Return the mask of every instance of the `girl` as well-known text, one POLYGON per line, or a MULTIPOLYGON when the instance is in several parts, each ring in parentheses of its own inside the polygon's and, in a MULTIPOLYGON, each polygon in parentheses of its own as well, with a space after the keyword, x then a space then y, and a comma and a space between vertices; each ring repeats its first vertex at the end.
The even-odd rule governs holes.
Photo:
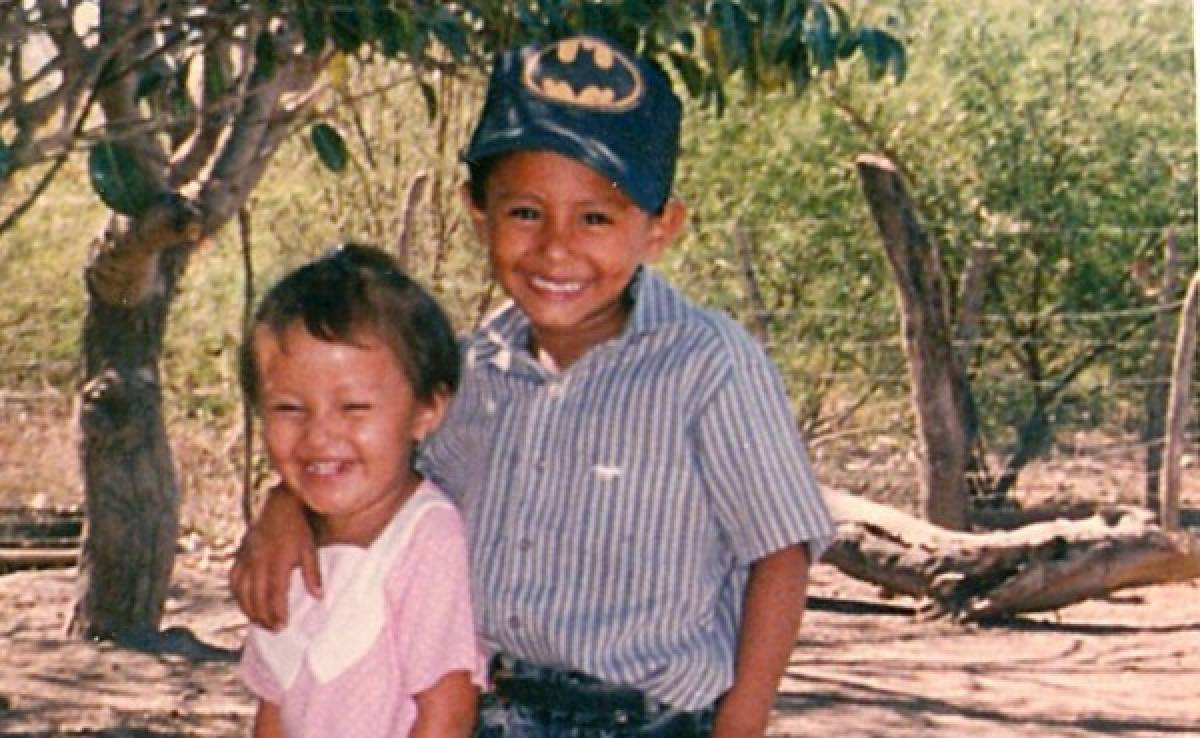
POLYGON ((324 591, 320 600, 308 595, 297 571, 292 574, 288 626, 277 633, 251 626, 241 663, 245 681, 260 698, 254 733, 256 738, 315 736, 468 736, 472 727, 485 665, 475 643, 462 523, 455 508, 432 483, 421 479, 411 464, 414 447, 438 425, 459 379, 459 354, 451 326, 434 300, 395 267, 389 256, 376 248, 350 244, 292 272, 271 289, 258 310, 252 334, 241 354, 241 380, 262 418, 265 443, 272 467, 305 505, 315 528, 324 591))

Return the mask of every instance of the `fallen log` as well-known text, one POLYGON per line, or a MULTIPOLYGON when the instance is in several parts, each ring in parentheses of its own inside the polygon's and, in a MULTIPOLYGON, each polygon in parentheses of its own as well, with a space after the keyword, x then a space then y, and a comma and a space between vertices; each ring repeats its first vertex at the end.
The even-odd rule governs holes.
POLYGON ((849 576, 875 584, 888 591, 917 598, 921 617, 948 617, 964 622, 996 619, 1021 613, 1051 610, 1123 589, 1200 578, 1200 536, 1188 531, 1165 531, 1156 524, 1151 511, 1121 506, 1103 510, 1085 519, 1039 522, 1009 531, 961 532, 940 528, 903 512, 848 493, 828 492, 826 497, 838 523, 838 538, 822 559, 849 576))
POLYGON ((77 547, 64 548, 60 547, 15 547, 11 548, 0 548, 0 575, 8 574, 13 572, 34 569, 68 568, 76 565, 79 552, 77 547))

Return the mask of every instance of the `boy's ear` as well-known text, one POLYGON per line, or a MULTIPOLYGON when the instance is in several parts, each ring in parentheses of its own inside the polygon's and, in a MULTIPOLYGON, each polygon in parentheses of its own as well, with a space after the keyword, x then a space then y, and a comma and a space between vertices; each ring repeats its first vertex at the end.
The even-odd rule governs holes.
POLYGON ((465 208, 472 222, 477 237, 483 242, 486 231, 485 225, 486 214, 475 201, 471 194, 471 188, 469 183, 464 183, 460 188, 460 197, 465 208))
POLYGON ((439 389, 433 393, 430 399, 426 401, 420 401, 413 427, 413 441, 422 441, 431 433, 439 427, 445 415, 450 397, 448 393, 439 389))
POLYGON ((686 206, 679 200, 671 197, 664 206, 662 213, 652 216, 651 230, 644 261, 653 262, 661 256, 674 240, 686 222, 687 216, 686 206))

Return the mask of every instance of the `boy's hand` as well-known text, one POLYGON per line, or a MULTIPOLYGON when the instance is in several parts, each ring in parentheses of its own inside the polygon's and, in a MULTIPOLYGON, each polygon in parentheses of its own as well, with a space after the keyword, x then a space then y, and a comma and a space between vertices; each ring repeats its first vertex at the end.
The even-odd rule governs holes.
POLYGON ((734 684, 718 704, 712 738, 758 738, 764 735, 779 683, 788 662, 805 609, 810 561, 806 545, 800 544, 781 549, 760 559, 751 566, 740 630, 734 684))
POLYGON ((287 622, 287 598, 292 570, 299 565, 307 589, 314 597, 321 598, 322 588, 313 534, 301 502, 280 484, 270 491, 258 520, 253 523, 243 539, 230 572, 230 587, 238 605, 252 622, 272 630, 281 629, 287 622))

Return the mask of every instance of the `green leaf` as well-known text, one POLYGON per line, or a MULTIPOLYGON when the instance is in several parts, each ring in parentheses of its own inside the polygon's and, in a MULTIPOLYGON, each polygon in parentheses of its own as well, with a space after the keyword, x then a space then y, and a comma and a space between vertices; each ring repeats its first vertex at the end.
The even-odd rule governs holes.
POLYGON ((331 4, 331 15, 330 22, 332 39, 336 48, 341 51, 349 53, 355 52, 363 43, 367 34, 366 25, 370 23, 370 18, 364 14, 365 8, 361 7, 361 3, 353 0, 341 0, 331 4))
POLYGON ((215 51, 206 50, 203 56, 203 83, 205 98, 210 101, 221 97, 229 88, 229 82, 223 62, 220 56, 215 51))
POLYGON ((375 19, 375 27, 381 49, 386 58, 394 58, 410 46, 413 38, 413 28, 408 16, 401 14, 389 7, 382 7, 377 11, 375 19))
POLYGON ((94 190, 107 206, 120 213, 135 217, 145 212, 155 201, 159 194, 143 170, 133 149, 126 144, 113 141, 101 141, 91 147, 88 159, 89 180, 94 190))
POLYGON ((340 173, 345 170, 348 160, 348 152, 344 141, 341 135, 331 124, 321 122, 314 125, 310 133, 311 140, 321 162, 331 171, 340 173))
POLYGON ((837 18, 838 31, 837 38, 837 58, 844 60, 850 58, 858 48, 859 42, 858 33, 845 10, 839 5, 831 2, 830 7, 832 7, 837 18))
POLYGON ((861 49, 868 68, 868 77, 873 81, 878 81, 886 71, 891 57, 891 51, 887 34, 874 28, 863 28, 858 33, 861 49))
POLYGON ((894 80, 897 84, 903 82, 907 73, 907 53, 903 44, 897 39, 889 34, 884 33, 888 40, 889 50, 889 59, 888 64, 893 76, 894 80))
POLYGON ((796 47, 795 51, 789 61, 789 69, 794 89, 797 94, 803 91, 811 81, 811 74, 808 47, 801 45, 796 47))
POLYGON ((458 59, 465 57, 468 52, 467 34, 458 17, 446 7, 440 6, 431 19, 429 26, 429 32, 458 59))
POLYGON ((277 66, 277 53, 272 34, 268 31, 261 31, 256 38, 255 47, 255 56, 254 79, 259 80, 268 80, 274 76, 277 66))
POLYGON ((4 181, 8 176, 12 169, 15 156, 14 155, 11 148, 0 139, 0 181, 4 181))
POLYGON ((161 60, 157 63, 148 63, 140 73, 134 95, 135 100, 141 100, 153 94, 161 89, 164 83, 172 75, 170 70, 161 60))
POLYGON ((823 3, 817 3, 811 7, 810 20, 806 24, 804 36, 812 60, 820 71, 828 71, 835 65, 836 43, 833 35, 828 11, 823 3))
POLYGON ((704 72, 692 58, 676 52, 670 52, 669 57, 673 65, 679 73, 691 98, 698 98, 704 93, 704 72))
POLYGON ((419 86, 426 108, 426 110, 429 120, 432 121, 437 117, 439 107, 437 95, 432 85, 422 78, 419 82, 419 86))
POLYGON ((750 63, 751 34, 749 21, 743 9, 729 0, 723 0, 717 4, 717 19, 727 67, 731 72, 750 63))
POLYGON ((302 0, 298 3, 297 14, 297 20, 301 27, 301 33, 304 39, 305 52, 311 55, 316 55, 323 51, 327 40, 328 30, 328 23, 324 10, 323 3, 316 0, 302 0))

